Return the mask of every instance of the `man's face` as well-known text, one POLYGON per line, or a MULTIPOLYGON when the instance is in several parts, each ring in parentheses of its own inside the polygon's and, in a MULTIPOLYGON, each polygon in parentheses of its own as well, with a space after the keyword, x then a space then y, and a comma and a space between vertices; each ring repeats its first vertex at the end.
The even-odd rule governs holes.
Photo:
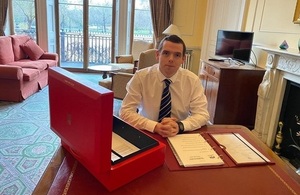
POLYGON ((156 52, 156 58, 158 59, 159 63, 159 68, 163 75, 168 78, 172 77, 177 71, 181 65, 184 61, 185 59, 185 55, 181 52, 183 52, 183 45, 178 43, 174 43, 169 41, 165 41, 163 44, 162 50, 156 52))

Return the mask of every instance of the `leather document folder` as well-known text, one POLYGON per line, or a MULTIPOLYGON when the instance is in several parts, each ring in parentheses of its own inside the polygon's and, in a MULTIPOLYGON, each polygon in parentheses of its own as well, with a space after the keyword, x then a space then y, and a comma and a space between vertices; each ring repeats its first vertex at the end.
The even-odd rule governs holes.
MULTIPOLYGON (((210 130, 206 131, 202 131, 198 132, 203 137, 221 158, 223 160, 224 164, 216 165, 202 166, 188 167, 184 167, 179 164, 173 151, 171 147, 167 147, 165 155, 166 155, 166 163, 169 169, 169 170, 174 171, 196 169, 209 169, 224 168, 228 168, 244 166, 267 165, 276 163, 275 162, 271 157, 270 159, 270 155, 264 151, 250 138, 248 134, 238 128, 232 128, 228 129, 224 128, 222 129, 218 129, 218 131, 214 131, 210 130), (246 163, 242 163, 240 164, 235 162, 233 158, 225 151, 227 150, 220 145, 212 136, 213 135, 217 133, 218 134, 222 134, 235 133, 239 134, 250 144, 259 152, 268 159, 269 159, 269 161, 265 161, 261 163, 252 162, 246 163)), ((161 137, 156 135, 152 135, 154 138, 163 143, 167 145, 169 145, 166 139, 162 138, 161 137)), ((194 132, 188 132, 191 133, 196 133, 194 132)))

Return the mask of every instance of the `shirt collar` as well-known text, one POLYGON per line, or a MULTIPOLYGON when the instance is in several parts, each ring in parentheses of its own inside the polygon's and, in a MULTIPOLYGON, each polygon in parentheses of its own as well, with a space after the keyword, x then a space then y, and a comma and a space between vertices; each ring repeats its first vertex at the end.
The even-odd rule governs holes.
POLYGON ((159 80, 162 82, 166 79, 170 79, 172 82, 173 84, 175 82, 178 76, 180 69, 179 67, 178 71, 170 78, 167 78, 163 75, 159 69, 159 65, 157 66, 158 76, 159 80))

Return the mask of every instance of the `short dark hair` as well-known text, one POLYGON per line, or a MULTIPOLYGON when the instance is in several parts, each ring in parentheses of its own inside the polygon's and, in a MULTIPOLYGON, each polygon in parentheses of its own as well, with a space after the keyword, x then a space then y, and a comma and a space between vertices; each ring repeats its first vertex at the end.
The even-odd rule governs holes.
POLYGON ((165 37, 161 40, 161 41, 158 47, 158 51, 161 51, 163 46, 163 44, 165 41, 169 41, 174 43, 178 43, 183 45, 183 56, 186 52, 186 46, 184 42, 181 38, 176 35, 169 35, 165 37))

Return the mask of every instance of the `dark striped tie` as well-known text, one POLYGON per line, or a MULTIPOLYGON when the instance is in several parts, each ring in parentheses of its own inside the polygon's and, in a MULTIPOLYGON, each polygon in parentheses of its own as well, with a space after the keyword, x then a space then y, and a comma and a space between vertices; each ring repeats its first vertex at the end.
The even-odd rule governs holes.
POLYGON ((169 91, 169 86, 171 82, 171 80, 169 79, 165 79, 164 81, 166 86, 165 87, 162 94, 162 97, 160 106, 160 110, 159 115, 158 122, 161 122, 162 119, 166 117, 170 117, 171 115, 171 95, 169 91))

